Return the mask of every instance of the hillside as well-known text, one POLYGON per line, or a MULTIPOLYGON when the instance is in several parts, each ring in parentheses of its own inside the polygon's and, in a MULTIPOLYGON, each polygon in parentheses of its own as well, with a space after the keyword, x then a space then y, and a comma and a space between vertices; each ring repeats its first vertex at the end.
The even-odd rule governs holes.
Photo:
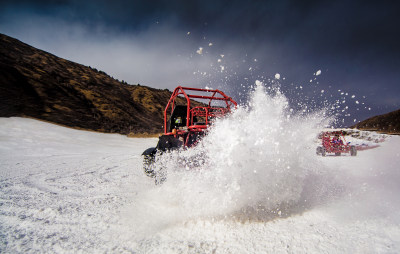
POLYGON ((375 116, 365 120, 353 126, 352 127, 352 128, 356 128, 362 130, 367 130, 378 131, 383 133, 398 134, 400 133, 400 109, 386 114, 375 116))
POLYGON ((172 93, 167 90, 161 90, 138 85, 129 85, 125 82, 121 82, 100 71, 93 68, 69 61, 30 46, 6 35, 0 33, 0 117, 22 116, 35 118, 71 127, 104 132, 128 134, 133 133, 157 133, 162 132, 163 118, 163 110, 172 93))

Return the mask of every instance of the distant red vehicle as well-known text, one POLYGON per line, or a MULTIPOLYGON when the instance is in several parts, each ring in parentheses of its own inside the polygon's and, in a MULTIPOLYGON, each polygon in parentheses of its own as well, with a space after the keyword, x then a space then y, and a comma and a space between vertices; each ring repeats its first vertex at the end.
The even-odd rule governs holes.
POLYGON ((354 145, 350 145, 350 142, 346 142, 342 131, 331 131, 329 132, 323 132, 321 135, 322 143, 321 141, 321 146, 318 146, 316 150, 317 155, 327 156, 325 155, 328 153, 333 153, 337 156, 339 156, 343 153, 350 153, 351 156, 356 156, 357 154, 357 150, 355 146, 354 145))
POLYGON ((193 88, 178 86, 173 92, 164 112, 164 134, 160 137, 156 147, 149 148, 143 152, 144 160, 144 170, 147 175, 151 177, 156 177, 153 165, 156 155, 165 152, 182 148, 189 148, 196 145, 212 122, 214 118, 222 117, 230 113, 233 109, 237 107, 237 103, 230 97, 224 94, 222 91, 214 89, 207 89, 193 88), (178 97, 183 98, 185 103, 178 103, 178 97), (194 103, 193 99, 196 99, 197 103, 194 103))

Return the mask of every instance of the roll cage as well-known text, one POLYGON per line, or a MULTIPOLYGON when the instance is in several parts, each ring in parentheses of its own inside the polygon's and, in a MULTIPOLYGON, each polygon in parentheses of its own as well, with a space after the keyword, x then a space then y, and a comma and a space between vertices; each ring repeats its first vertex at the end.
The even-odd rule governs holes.
POLYGON ((210 123, 210 120, 216 117, 221 117, 230 112, 232 109, 237 107, 237 103, 230 97, 226 95, 221 91, 216 89, 209 89, 193 88, 178 86, 173 92, 164 112, 164 135, 181 135, 190 132, 201 132, 205 130, 210 123), (177 105, 177 97, 183 98, 186 105, 177 105), (206 101, 206 103, 194 102, 190 99, 196 99, 206 101), (223 106, 219 106, 213 105, 217 102, 222 102, 223 106))

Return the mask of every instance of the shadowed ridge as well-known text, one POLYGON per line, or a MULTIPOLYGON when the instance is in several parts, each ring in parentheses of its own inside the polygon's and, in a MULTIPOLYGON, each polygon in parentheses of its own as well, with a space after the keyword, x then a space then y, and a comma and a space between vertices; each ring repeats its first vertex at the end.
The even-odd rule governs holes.
POLYGON ((170 91, 156 89, 144 86, 127 84, 111 77, 104 72, 93 68, 69 61, 30 46, 6 35, 0 33, 0 117, 22 116, 31 117, 72 127, 104 132, 127 134, 132 133, 136 134, 145 133, 153 134, 162 132, 163 118, 163 110, 171 95, 170 91))
POLYGON ((351 127, 363 130, 365 130, 378 131, 383 133, 396 134, 400 134, 400 109, 386 114, 375 116, 367 119, 351 127))

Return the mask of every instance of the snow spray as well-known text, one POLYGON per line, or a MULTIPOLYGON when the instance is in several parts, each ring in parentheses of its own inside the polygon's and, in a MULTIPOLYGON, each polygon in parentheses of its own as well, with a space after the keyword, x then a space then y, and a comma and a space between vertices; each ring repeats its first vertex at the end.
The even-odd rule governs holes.
POLYGON ((207 134, 196 147, 164 154, 156 160, 156 168, 162 170, 166 175, 167 180, 163 184, 138 195, 134 208, 135 220, 147 228, 160 227, 200 217, 229 218, 245 214, 249 211, 262 211, 268 214, 272 212, 281 213, 280 208, 299 201, 305 183, 304 179, 309 172, 319 167, 315 158, 315 141, 318 134, 323 127, 329 123, 323 111, 308 113, 294 111, 290 106, 287 99, 280 91, 278 87, 268 87, 258 80, 254 89, 249 95, 249 104, 238 107, 230 116, 216 120, 209 129, 207 134))

